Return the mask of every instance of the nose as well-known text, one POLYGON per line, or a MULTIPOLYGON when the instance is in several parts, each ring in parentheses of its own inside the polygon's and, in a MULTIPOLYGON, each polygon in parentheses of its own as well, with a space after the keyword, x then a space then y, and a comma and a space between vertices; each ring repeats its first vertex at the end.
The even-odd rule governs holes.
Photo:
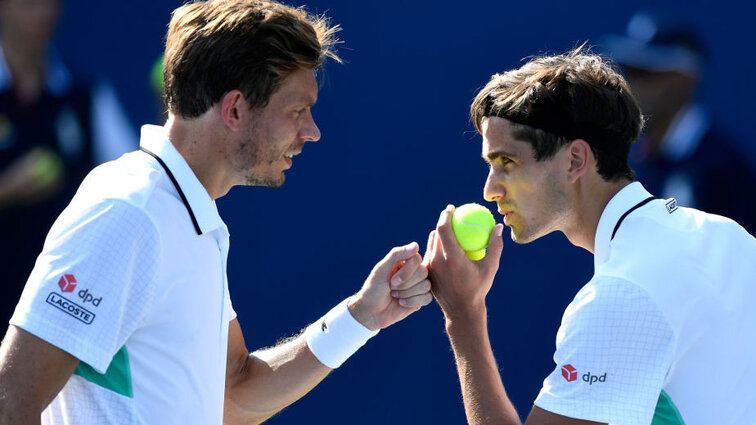
POLYGON ((309 111, 309 107, 306 112, 305 122, 300 130, 300 137, 302 140, 315 142, 319 140, 321 136, 320 130, 316 124, 310 110, 309 111))
POLYGON ((490 202, 494 202, 504 197, 506 194, 503 184, 497 177, 494 169, 492 167, 489 171, 484 187, 484 191, 483 195, 486 200, 490 202))

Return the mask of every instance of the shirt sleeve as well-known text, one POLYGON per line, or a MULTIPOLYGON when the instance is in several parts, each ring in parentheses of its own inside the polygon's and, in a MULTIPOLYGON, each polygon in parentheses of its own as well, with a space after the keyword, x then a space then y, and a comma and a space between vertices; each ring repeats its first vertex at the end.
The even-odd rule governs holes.
POLYGON ((10 323, 68 352, 104 374, 113 357, 147 314, 152 304, 160 253, 158 232, 150 218, 140 209, 124 201, 106 200, 84 208, 69 208, 61 214, 49 233, 43 249, 28 280, 10 323))
POLYGON ((546 379, 535 403, 540 408, 563 416, 606 423, 629 425, 651 423, 657 401, 671 364, 674 350, 674 336, 671 326, 657 305, 645 291, 635 284, 621 279, 604 277, 595 278, 582 289, 565 311, 557 337, 557 347, 554 356, 556 368, 546 379))

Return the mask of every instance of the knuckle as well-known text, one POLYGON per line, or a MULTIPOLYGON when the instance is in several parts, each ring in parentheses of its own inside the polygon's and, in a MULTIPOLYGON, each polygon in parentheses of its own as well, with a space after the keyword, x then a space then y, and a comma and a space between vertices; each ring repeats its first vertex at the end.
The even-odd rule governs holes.
POLYGON ((418 285, 422 294, 423 294, 427 293, 430 289, 431 288, 431 284, 429 280, 425 279, 426 280, 421 281, 419 285, 418 285))
POLYGON ((394 247, 389 251, 388 256, 390 257, 394 257, 401 253, 402 252, 402 248, 400 247, 394 247))

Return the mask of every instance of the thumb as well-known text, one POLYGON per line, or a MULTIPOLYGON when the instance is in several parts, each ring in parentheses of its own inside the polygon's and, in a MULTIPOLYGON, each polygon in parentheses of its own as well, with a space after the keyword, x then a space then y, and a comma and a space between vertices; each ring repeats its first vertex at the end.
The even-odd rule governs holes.
POLYGON ((485 266, 487 268, 493 266, 497 268, 503 248, 503 240, 502 236, 504 225, 498 222, 494 228, 490 236, 488 245, 486 255, 481 261, 485 266))
POLYGON ((374 273, 377 275, 388 276, 394 268, 397 263, 407 260, 418 253, 419 249, 419 245, 415 242, 410 242, 412 243, 402 246, 393 248, 376 266, 374 273))

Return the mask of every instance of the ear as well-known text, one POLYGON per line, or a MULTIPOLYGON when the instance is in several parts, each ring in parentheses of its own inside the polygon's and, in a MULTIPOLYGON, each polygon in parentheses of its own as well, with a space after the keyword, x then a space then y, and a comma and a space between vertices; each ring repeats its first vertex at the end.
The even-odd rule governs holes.
POLYGON ((574 139, 567 147, 567 152, 569 164, 568 170, 568 178, 570 183, 574 183, 589 171, 592 163, 593 155, 589 144, 584 139, 574 139))
POLYGON ((232 131, 237 131, 240 129, 246 115, 250 110, 243 93, 239 90, 231 90, 222 97, 220 103, 220 109, 221 117, 225 125, 232 131))

